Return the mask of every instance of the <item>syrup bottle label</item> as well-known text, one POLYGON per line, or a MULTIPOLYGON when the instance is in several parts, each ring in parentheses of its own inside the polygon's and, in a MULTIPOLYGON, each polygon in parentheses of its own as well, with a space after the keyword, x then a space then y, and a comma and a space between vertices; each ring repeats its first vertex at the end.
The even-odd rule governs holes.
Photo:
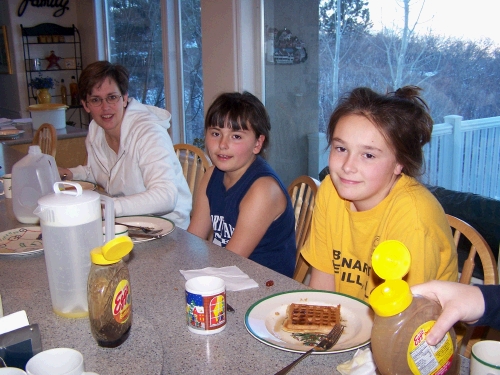
POLYGON ((123 324, 127 321, 130 315, 131 311, 131 301, 130 286, 128 280, 121 280, 117 286, 114 295, 112 303, 112 308, 113 316, 116 322, 123 324))
POLYGON ((437 345, 433 346, 429 345, 425 340, 428 332, 436 321, 432 320, 424 323, 417 328, 413 335, 408 347, 407 358, 410 369, 416 375, 440 375, 444 374, 450 369, 452 362, 454 349, 452 338, 448 332, 437 345))

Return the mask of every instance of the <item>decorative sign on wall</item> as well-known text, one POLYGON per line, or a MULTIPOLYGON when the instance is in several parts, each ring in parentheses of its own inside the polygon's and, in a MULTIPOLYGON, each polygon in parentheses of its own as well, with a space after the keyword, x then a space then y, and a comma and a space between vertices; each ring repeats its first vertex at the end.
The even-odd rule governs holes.
POLYGON ((293 35, 289 29, 285 28, 282 30, 278 30, 275 28, 267 28, 266 53, 266 60, 270 63, 287 65, 292 64, 298 64, 307 61, 307 53, 305 47, 305 43, 296 36, 293 35))
POLYGON ((33 7, 39 8, 43 7, 50 8, 57 8, 52 15, 55 17, 60 17, 64 14, 66 10, 69 10, 69 0, 22 0, 18 8, 18 17, 22 17, 29 4, 33 7))

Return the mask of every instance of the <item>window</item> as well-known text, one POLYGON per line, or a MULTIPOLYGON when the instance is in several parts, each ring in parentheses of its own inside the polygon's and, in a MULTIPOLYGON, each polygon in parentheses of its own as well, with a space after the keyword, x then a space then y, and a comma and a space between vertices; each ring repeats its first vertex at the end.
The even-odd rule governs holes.
MULTIPOLYGON (((177 55, 182 64, 182 77, 177 77, 175 69, 171 70, 168 80, 183 82, 182 95, 177 92, 167 93, 167 95, 179 96, 178 100, 183 108, 183 116, 178 117, 184 119, 185 137, 179 137, 181 142, 194 143, 196 139, 203 139, 203 85, 201 59, 201 27, 200 18, 201 12, 199 0, 107 0, 105 8, 106 13, 108 36, 108 57, 111 62, 115 62, 127 67, 130 73, 129 95, 143 103, 163 108, 167 107, 165 88, 165 77, 164 50, 175 50, 175 45, 171 48, 166 47, 166 42, 181 46, 182 54, 177 55), (161 17, 162 1, 168 4, 172 10, 180 8, 180 20, 175 15, 172 19, 176 25, 181 25, 181 41, 172 41, 163 37, 164 23, 167 17, 161 17)), ((167 108, 175 116, 177 108, 167 108)))
POLYGON ((367 86, 379 92, 391 91, 406 85, 417 85, 424 89, 423 96, 429 105, 435 124, 432 143, 425 148, 427 172, 422 181, 461 191, 468 191, 500 199, 500 150, 497 146, 500 142, 500 116, 500 103, 494 99, 500 95, 500 40, 487 39, 498 36, 494 28, 485 29, 481 35, 477 30, 488 25, 483 6, 457 8, 453 2, 442 0, 421 1, 399 0, 342 0, 339 16, 337 10, 338 0, 265 0, 264 5, 266 103, 273 127, 272 137, 271 163, 286 182, 305 172, 313 176, 327 164, 327 153, 323 153, 324 135, 331 112, 342 95, 359 86, 367 86), (309 153, 305 155, 303 149, 309 140, 309 153), (453 24, 460 25, 456 32, 453 24), (405 10, 408 15, 405 24, 405 10))

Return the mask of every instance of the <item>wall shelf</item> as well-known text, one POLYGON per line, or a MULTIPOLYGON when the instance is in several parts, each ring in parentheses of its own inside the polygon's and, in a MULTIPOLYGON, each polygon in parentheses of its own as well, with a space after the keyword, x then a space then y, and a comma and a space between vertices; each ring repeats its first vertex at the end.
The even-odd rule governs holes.
POLYGON ((36 104, 37 100, 36 89, 29 87, 29 83, 40 74, 52 77, 56 83, 55 91, 51 89, 52 102, 62 102, 60 90, 61 79, 63 80, 67 90, 67 104, 69 108, 66 113, 66 120, 76 122, 72 118, 77 115, 80 127, 88 126, 88 119, 81 105, 71 105, 71 101, 69 85, 73 76, 77 82, 82 70, 82 51, 80 34, 78 30, 74 25, 67 27, 51 23, 43 23, 32 27, 25 27, 21 25, 24 58, 25 64, 26 83, 28 99, 28 105, 36 104), (56 56, 61 58, 58 62, 60 69, 47 69, 49 63, 46 59, 52 50, 56 56), (58 41, 40 42, 45 39, 54 37, 58 38, 58 41), (40 63, 39 68, 33 68, 33 62, 36 58, 40 63))

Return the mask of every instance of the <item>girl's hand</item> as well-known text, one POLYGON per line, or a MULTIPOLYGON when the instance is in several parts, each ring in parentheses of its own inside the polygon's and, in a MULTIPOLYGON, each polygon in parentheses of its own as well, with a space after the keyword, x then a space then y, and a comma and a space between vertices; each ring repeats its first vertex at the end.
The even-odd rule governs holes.
POLYGON ((439 303, 443 309, 441 314, 427 336, 426 341, 431 345, 435 345, 443 338, 446 333, 456 322, 461 321, 468 323, 474 323, 484 314, 485 304, 481 290, 477 287, 460 283, 435 280, 410 287, 413 295, 420 295, 439 303))

